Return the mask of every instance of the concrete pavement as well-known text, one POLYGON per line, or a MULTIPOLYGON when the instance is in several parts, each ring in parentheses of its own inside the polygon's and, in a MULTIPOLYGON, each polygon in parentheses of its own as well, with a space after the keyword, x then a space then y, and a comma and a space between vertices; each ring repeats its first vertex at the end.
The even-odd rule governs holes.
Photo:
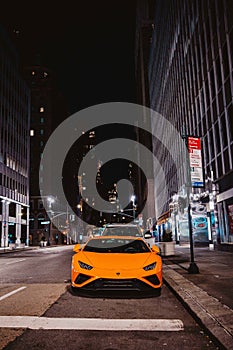
POLYGON ((188 269, 190 262, 190 254, 189 247, 179 246, 177 245, 175 249, 175 256, 163 257, 163 273, 164 283, 168 285, 173 291, 185 306, 193 315, 196 319, 216 341, 221 349, 233 350, 233 253, 215 250, 211 250, 207 247, 203 248, 194 248, 194 260, 199 269, 199 274, 189 274, 188 269))

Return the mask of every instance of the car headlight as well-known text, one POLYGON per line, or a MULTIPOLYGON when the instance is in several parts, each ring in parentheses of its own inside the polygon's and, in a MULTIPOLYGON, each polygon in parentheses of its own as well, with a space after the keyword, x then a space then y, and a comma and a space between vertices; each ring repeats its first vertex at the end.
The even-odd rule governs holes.
POLYGON ((155 268, 156 264, 156 262, 153 263, 142 268, 146 271, 153 270, 155 268))
POLYGON ((87 270, 91 270, 93 267, 81 261, 78 261, 80 267, 87 270))

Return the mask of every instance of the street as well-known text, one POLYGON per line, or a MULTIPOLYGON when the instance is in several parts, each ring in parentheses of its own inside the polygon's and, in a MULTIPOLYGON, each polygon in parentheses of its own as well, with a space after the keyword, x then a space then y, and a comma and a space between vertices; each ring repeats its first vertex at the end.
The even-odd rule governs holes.
POLYGON ((217 349, 217 347, 171 292, 166 285, 163 286, 161 296, 156 298, 133 298, 129 299, 113 298, 100 298, 83 297, 72 295, 69 290, 70 266, 73 246, 58 246, 4 254, 0 255, 0 335, 0 349, 78 349, 194 349, 217 349))

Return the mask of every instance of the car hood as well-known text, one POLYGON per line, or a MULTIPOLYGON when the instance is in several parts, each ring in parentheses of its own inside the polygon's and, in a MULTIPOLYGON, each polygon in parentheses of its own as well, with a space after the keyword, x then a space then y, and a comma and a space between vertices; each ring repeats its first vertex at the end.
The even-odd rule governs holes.
POLYGON ((115 268, 128 269, 136 269, 141 268, 146 265, 156 261, 156 255, 150 252, 146 253, 137 253, 131 254, 123 253, 125 254, 119 253, 101 253, 85 252, 81 252, 77 255, 77 259, 90 264, 94 267, 97 268, 108 270, 115 268))

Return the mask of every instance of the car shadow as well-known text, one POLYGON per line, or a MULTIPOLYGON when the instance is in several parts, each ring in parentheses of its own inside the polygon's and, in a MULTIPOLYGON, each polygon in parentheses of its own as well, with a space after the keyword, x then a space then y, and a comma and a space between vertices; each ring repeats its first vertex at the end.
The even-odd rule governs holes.
POLYGON ((95 298, 116 299, 143 299, 155 297, 159 297, 161 294, 161 289, 156 290, 152 292, 146 292, 128 291, 130 290, 124 291, 95 291, 97 290, 92 291, 82 290, 78 290, 70 285, 69 284, 66 288, 67 290, 72 296, 90 298, 95 298))

